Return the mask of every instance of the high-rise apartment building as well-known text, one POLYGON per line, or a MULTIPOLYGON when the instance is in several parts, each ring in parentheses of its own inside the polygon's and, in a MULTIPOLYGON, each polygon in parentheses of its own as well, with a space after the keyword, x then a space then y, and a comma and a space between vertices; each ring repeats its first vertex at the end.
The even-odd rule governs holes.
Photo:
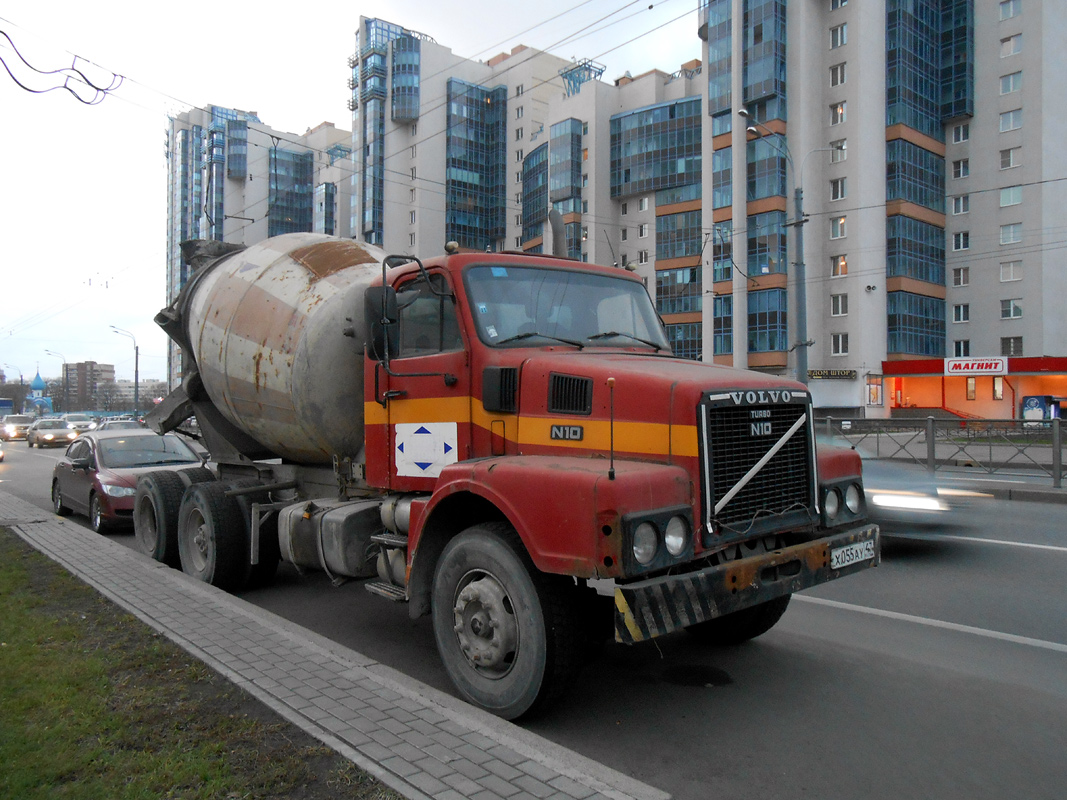
MULTIPOLYGON (((239 244, 253 244, 268 237, 288 232, 319 232, 348 238, 348 194, 351 181, 351 133, 325 122, 301 135, 277 131, 263 124, 255 113, 212 106, 185 112, 170 120, 167 156, 169 165, 167 249, 167 302, 173 300, 189 277, 190 267, 182 258, 180 243, 192 239, 209 239, 239 244)), ((168 376, 172 386, 181 379, 180 353, 171 342, 168 360, 168 376)))

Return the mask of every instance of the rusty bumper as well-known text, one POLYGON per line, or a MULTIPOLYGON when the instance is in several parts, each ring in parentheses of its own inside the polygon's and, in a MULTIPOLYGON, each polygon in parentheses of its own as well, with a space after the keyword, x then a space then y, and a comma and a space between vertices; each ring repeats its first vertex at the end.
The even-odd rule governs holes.
POLYGON ((628 644, 652 638, 876 566, 880 560, 879 528, 875 525, 865 525, 810 542, 681 575, 670 575, 619 586, 615 590, 615 641, 628 644), (873 555, 837 568, 831 565, 831 553, 855 544, 848 554, 873 548, 873 555))

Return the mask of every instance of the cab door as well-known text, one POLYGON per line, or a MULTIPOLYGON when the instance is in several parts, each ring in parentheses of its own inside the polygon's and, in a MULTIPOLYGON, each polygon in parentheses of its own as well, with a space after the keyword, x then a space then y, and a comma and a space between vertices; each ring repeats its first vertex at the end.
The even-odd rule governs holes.
POLYGON ((432 491, 444 466, 469 458, 471 430, 469 358, 452 288, 444 273, 420 273, 396 286, 399 338, 398 349, 392 356, 385 382, 385 392, 390 441, 390 485, 396 491, 432 491))

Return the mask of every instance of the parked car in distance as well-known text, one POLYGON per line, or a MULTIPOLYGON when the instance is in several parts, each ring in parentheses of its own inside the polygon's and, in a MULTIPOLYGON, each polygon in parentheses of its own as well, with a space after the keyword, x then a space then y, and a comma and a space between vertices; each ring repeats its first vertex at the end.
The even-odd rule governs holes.
POLYGON ((28 430, 34 420, 33 415, 25 415, 18 414, 14 415, 4 415, 0 423, 0 438, 6 441, 10 441, 16 439, 25 439, 28 430))
POLYGON ((78 431, 70 427, 65 420, 57 418, 47 418, 37 420, 32 424, 27 432, 26 440, 29 447, 45 447, 66 446, 78 436, 78 431))
POLYGON ((79 433, 95 429, 97 425, 96 420, 88 414, 69 413, 62 415, 61 419, 65 420, 71 427, 79 432, 79 433))
POLYGON ((4 458, 3 445, 2 440, 0 440, 0 462, 3 462, 4 458))
POLYGON ((55 513, 62 516, 75 512, 88 516, 93 530, 101 533, 112 527, 131 525, 138 478, 146 473, 188 465, 191 469, 202 468, 204 462, 181 438, 173 434, 159 435, 149 429, 136 430, 93 431, 78 437, 57 462, 53 470, 51 496, 55 513))
POLYGON ((140 430, 145 429, 143 425, 135 420, 129 419, 104 419, 96 427, 95 431, 116 430, 140 430))

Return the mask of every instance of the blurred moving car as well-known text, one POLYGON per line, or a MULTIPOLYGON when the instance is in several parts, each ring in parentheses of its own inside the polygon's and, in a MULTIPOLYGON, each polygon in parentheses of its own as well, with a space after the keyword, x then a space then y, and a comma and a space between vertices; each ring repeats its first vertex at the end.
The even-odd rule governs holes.
POLYGON ((10 441, 16 439, 25 439, 28 430, 34 421, 33 415, 4 415, 0 423, 0 438, 6 441, 10 441))
POLYGON ((115 430, 142 430, 146 428, 140 423, 131 419, 105 419, 100 422, 95 429, 96 431, 115 430))
POLYGON ((172 434, 159 435, 144 428, 137 430, 93 431, 77 438, 54 466, 51 493, 54 512, 62 516, 75 512, 88 516, 93 530, 101 533, 111 527, 131 525, 137 481, 144 474, 183 465, 200 469, 204 462, 182 439, 172 434))
POLYGON ((68 413, 62 415, 61 419, 65 420, 71 427, 80 433, 95 429, 97 425, 96 420, 88 414, 68 413))
POLYGON ((26 440, 29 447, 45 447, 66 446, 78 436, 78 431, 69 427, 65 420, 56 418, 47 418, 38 420, 32 424, 27 432, 26 440))
POLYGON ((3 462, 4 458, 3 445, 2 440, 0 440, 0 462, 3 462))

